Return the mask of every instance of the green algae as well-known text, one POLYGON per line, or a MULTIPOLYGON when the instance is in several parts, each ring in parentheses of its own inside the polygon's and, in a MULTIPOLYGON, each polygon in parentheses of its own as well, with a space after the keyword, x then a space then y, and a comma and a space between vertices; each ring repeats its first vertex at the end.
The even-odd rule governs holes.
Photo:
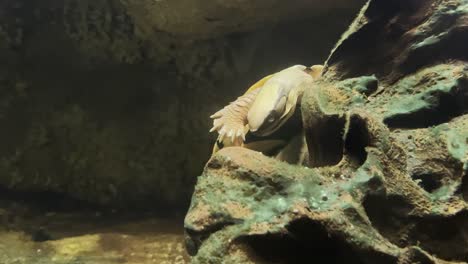
POLYGON ((390 106, 389 104, 389 110, 383 118, 387 119, 396 115, 409 114, 425 109, 429 109, 431 108, 433 104, 429 102, 424 98, 428 98, 427 97, 423 95, 415 95, 417 96, 413 96, 410 98, 404 98, 398 101, 393 102, 390 106))
POLYGON ((449 153, 455 158, 461 161, 465 161, 467 159, 468 155, 468 127, 461 127, 463 128, 456 129, 452 129, 446 132, 447 142, 447 147, 448 153, 449 153))
POLYGON ((378 87, 378 80, 375 75, 370 75, 372 76, 363 76, 355 78, 351 78, 341 81, 339 86, 342 89, 350 91, 356 91, 362 94, 368 95, 375 91, 378 87))
POLYGON ((418 43, 413 45, 411 48, 414 49, 418 49, 422 47, 433 45, 438 43, 442 40, 441 39, 447 36, 447 33, 445 32, 435 36, 430 36, 426 38, 422 41, 418 43))
POLYGON ((459 183, 457 182, 453 182, 451 183, 445 184, 429 194, 431 198, 435 201, 447 201, 451 199, 459 187, 459 183))
POLYGON ((465 164, 468 156, 468 123, 459 121, 459 124, 455 123, 455 126, 450 126, 446 123, 436 126, 430 129, 431 135, 435 138, 443 138, 446 144, 447 153, 451 155, 455 159, 465 164))
POLYGON ((428 68, 413 76, 408 77, 401 80, 395 85, 395 90, 399 91, 399 95, 392 99, 385 107, 386 111, 384 115, 384 119, 388 119, 395 116, 402 115, 409 115, 420 111, 433 109, 438 106, 440 98, 439 93, 444 94, 452 94, 461 85, 460 78, 453 78, 453 71, 457 68, 444 65, 439 65, 437 66, 428 68), (433 74, 437 76, 430 76, 433 74))

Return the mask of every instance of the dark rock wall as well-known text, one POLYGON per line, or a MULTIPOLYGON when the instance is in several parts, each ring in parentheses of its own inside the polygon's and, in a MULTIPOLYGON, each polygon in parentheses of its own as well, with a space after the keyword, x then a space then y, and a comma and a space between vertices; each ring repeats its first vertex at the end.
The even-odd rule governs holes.
POLYGON ((187 204, 194 183, 209 155, 214 136, 207 133, 210 127, 209 115, 243 92, 249 85, 264 75, 292 64, 316 64, 324 61, 330 49, 352 19, 362 1, 329 1, 325 4, 297 1, 273 4, 233 3, 221 1, 214 6, 204 4, 200 1, 84 1, 80 0, 16 1, 5 0, 0 3, 0 144, 0 184, 13 190, 57 192, 104 205, 154 207, 163 208, 177 204, 187 204), (183 15, 193 11, 193 16, 183 15))

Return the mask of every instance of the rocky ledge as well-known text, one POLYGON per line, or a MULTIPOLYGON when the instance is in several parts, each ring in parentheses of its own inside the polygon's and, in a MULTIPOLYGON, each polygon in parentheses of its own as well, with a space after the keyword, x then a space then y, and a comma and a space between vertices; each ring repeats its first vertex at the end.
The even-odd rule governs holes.
POLYGON ((286 164, 252 151, 239 148, 226 148, 212 157, 198 180, 190 209, 185 219, 186 243, 194 263, 419 263, 466 263, 468 259, 468 55, 468 2, 463 0, 404 1, 400 0, 370 0, 334 49, 327 61, 324 77, 305 92, 301 108, 310 158, 308 167, 286 164))

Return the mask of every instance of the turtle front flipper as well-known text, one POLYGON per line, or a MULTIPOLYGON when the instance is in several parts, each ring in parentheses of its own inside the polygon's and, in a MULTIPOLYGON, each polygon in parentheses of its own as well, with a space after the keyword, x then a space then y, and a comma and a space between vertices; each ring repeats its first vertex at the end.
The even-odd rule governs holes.
POLYGON ((247 122, 247 114, 258 93, 259 89, 249 92, 238 98, 222 109, 211 116, 213 120, 213 126, 210 131, 211 132, 217 131, 219 134, 219 138, 221 141, 225 138, 230 139, 234 143, 238 138, 245 139, 246 128, 247 122))
POLYGON ((250 108, 258 94, 264 84, 271 76, 271 75, 265 77, 250 87, 245 94, 241 96, 222 109, 211 116, 213 120, 213 126, 210 131, 211 132, 217 131, 219 135, 213 149, 213 154, 223 147, 232 146, 241 146, 245 140, 245 136, 249 129, 247 122, 247 115, 250 108))

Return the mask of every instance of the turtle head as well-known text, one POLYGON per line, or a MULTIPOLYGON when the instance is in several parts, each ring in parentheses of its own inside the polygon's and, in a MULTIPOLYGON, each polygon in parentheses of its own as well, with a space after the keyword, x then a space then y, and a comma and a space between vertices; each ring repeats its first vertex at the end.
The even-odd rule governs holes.
POLYGON ((248 124, 251 132, 259 136, 267 136, 271 134, 275 131, 293 114, 297 99, 291 97, 297 97, 293 91, 287 91, 278 83, 271 83, 264 86, 257 96, 248 113, 248 124), (290 105, 294 103, 294 106, 290 105))
POLYGON ((302 65, 296 65, 275 74, 267 81, 263 85, 255 100, 249 110, 247 117, 250 131, 256 135, 261 136, 267 136, 273 133, 287 121, 294 113, 297 104, 301 99, 303 89, 310 84, 312 80, 319 78, 322 72, 323 66, 319 65, 315 65, 309 68, 302 65))
POLYGON ((313 65, 309 67, 305 70, 310 76, 312 76, 314 80, 316 80, 320 78, 322 74, 324 67, 323 65, 313 65))

